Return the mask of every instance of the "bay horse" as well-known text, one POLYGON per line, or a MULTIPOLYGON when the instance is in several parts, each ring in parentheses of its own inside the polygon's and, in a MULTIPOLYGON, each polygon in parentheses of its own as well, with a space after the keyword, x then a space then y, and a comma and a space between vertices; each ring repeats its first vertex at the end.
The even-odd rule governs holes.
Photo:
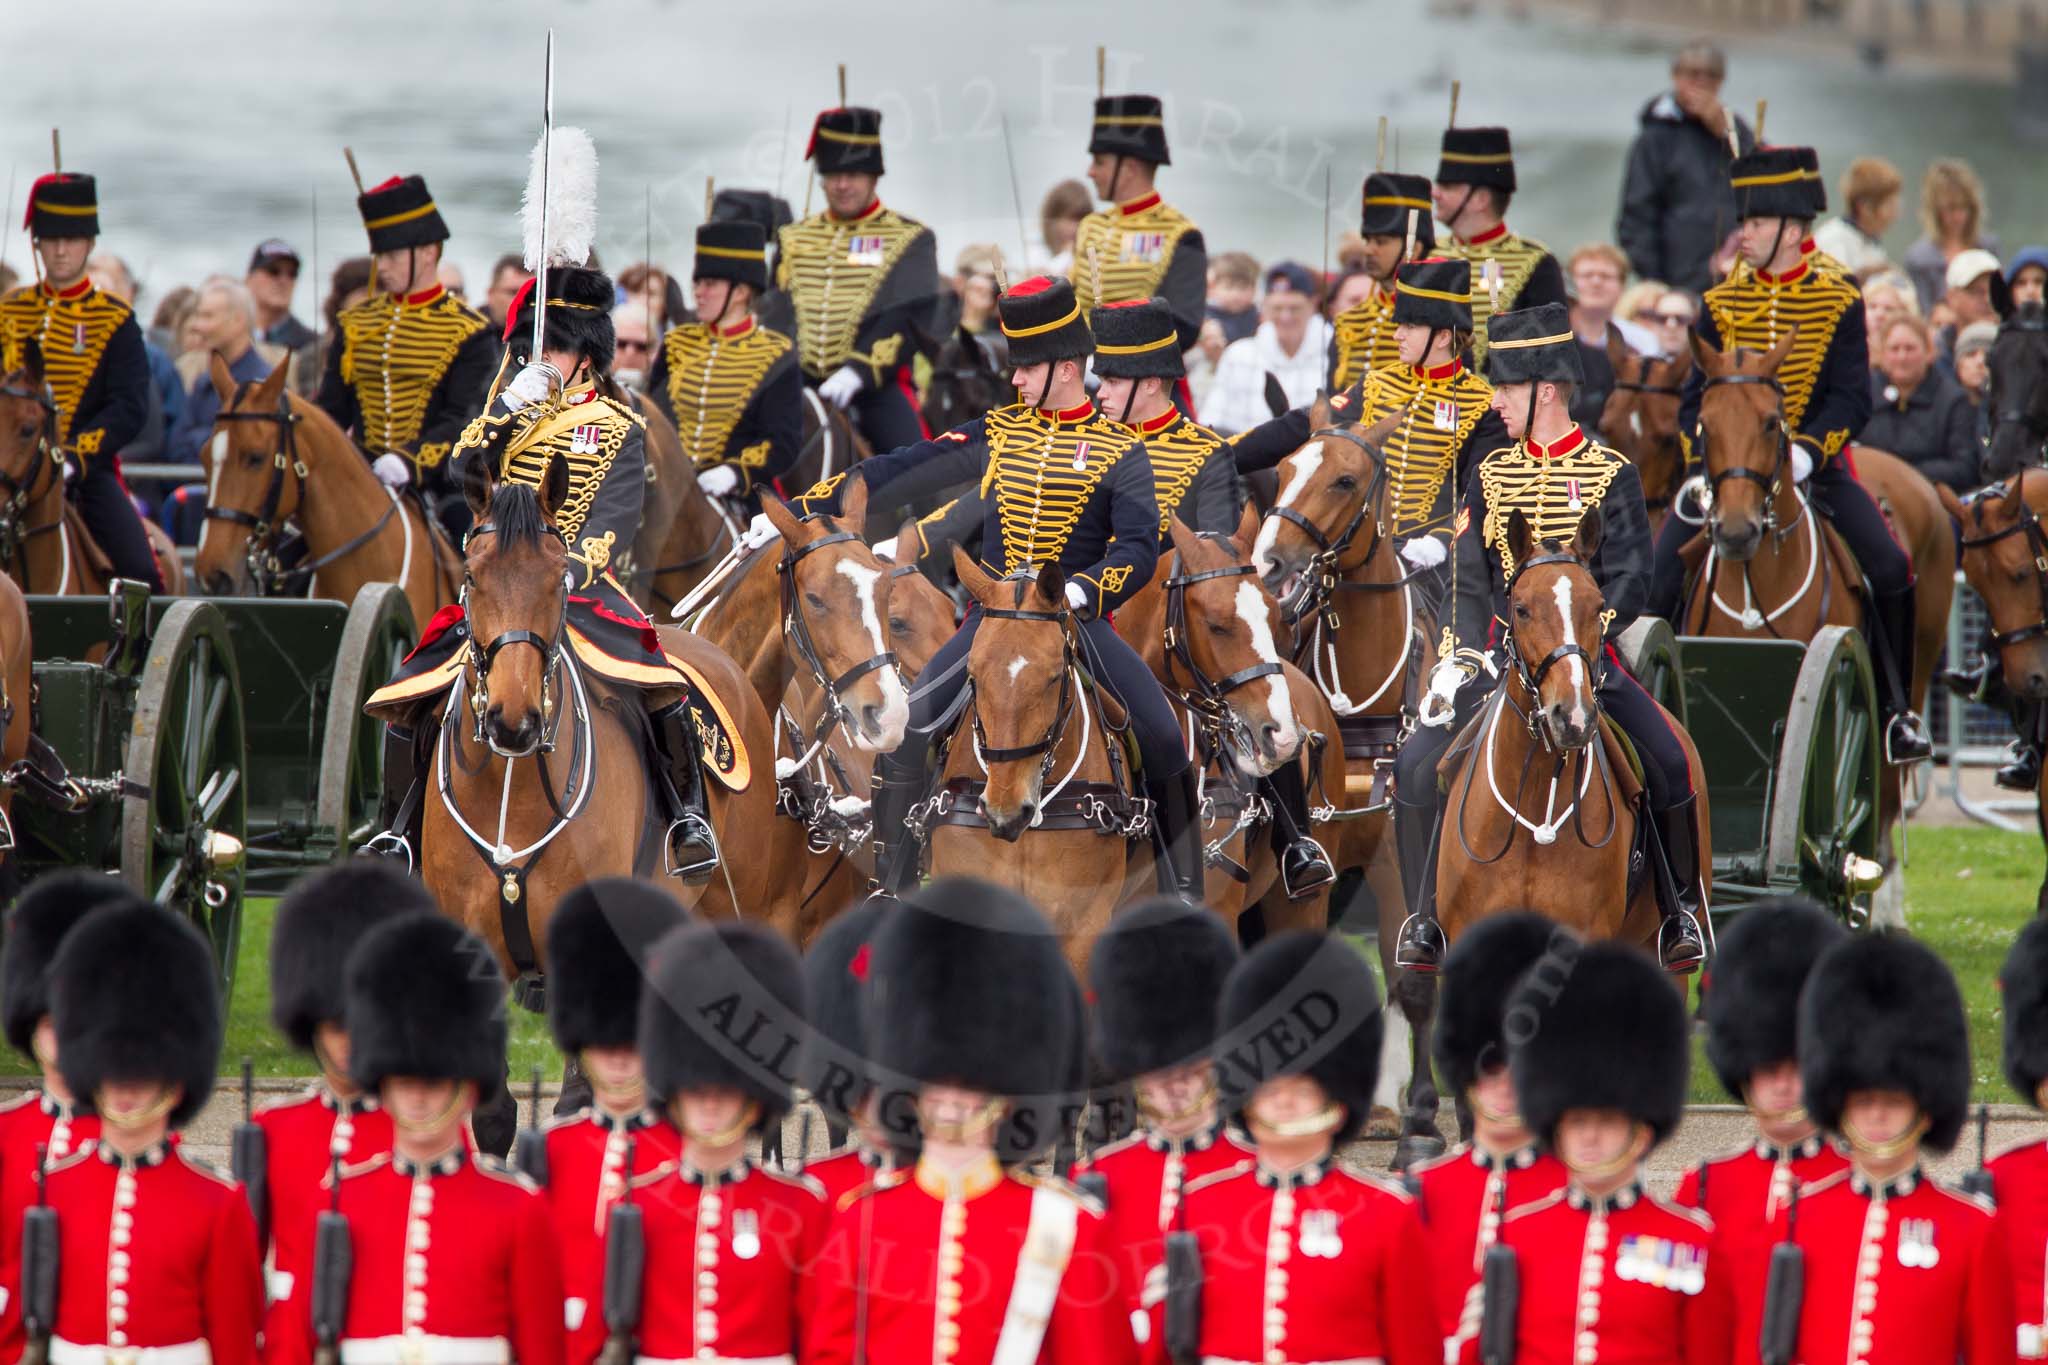
MULTIPOLYGON (((1524 513, 1514 510, 1504 531, 1516 569, 1509 587, 1508 658, 1499 683, 1447 753, 1448 805, 1438 839, 1437 875, 1440 924, 1451 943, 1481 918, 1510 909, 1534 909, 1588 939, 1622 939, 1652 945, 1661 921, 1653 872, 1630 878, 1638 831, 1635 781, 1600 709, 1597 690, 1605 659, 1603 597, 1588 565, 1599 547, 1603 523, 1596 506, 1585 513, 1571 543, 1536 539, 1524 513)), ((1692 741, 1672 722, 1687 757, 1704 846, 1710 848, 1706 782, 1692 741)), ((1711 882, 1702 868, 1701 904, 1705 907, 1711 882)))
MULTIPOLYGON (((42 347, 33 338, 25 343, 23 365, 0 378, 0 565, 24 593, 103 596, 113 576, 111 565, 87 530, 82 516, 65 495, 65 462, 58 441, 58 408, 47 382, 42 347)), ((183 566, 168 534, 145 516, 141 524, 154 553, 166 594, 180 594, 185 589, 183 566)))
MULTIPOLYGON (((696 488, 695 471, 672 422, 657 402, 642 392, 613 384, 614 395, 643 419, 643 448, 646 465, 646 485, 640 525, 630 548, 630 572, 620 580, 630 596, 644 608, 654 608, 653 588, 656 577, 666 561, 665 552, 684 502, 691 493, 704 502, 704 495, 696 488)), ((719 551, 715 547, 706 557, 707 562, 719 551)))
POLYGON ((1636 465, 1653 538, 1670 514, 1672 503, 1685 476, 1685 454, 1679 428, 1679 415, 1684 383, 1692 368, 1691 356, 1643 356, 1632 351, 1613 328, 1608 329, 1607 350, 1616 379, 1598 422, 1600 439, 1636 465))
POLYGON ((1332 802, 1344 786, 1344 761, 1335 718, 1318 687, 1280 654, 1289 639, 1277 604, 1249 559, 1260 526, 1257 509, 1247 503, 1234 535, 1197 534, 1176 516, 1169 523, 1172 551, 1161 557, 1152 581, 1118 608, 1115 629, 1144 659, 1179 714, 1202 773, 1204 838, 1213 855, 1205 865, 1204 902, 1234 925, 1248 905, 1261 905, 1268 934, 1291 928, 1326 929, 1329 923, 1330 887, 1291 901, 1278 886, 1278 869, 1269 838, 1273 815, 1260 819, 1255 780, 1287 764, 1301 765, 1309 794, 1332 802))
POLYGON ((349 602, 369 583, 396 582, 404 591, 420 627, 456 598, 462 575, 461 558, 417 500, 386 488, 339 426, 318 405, 288 391, 285 364, 257 384, 238 384, 217 352, 211 357, 210 376, 220 399, 220 412, 203 455, 208 477, 204 528, 195 560, 195 576, 207 592, 218 595, 252 591, 261 596, 298 595, 349 602), (277 553, 283 534, 294 526, 304 538, 304 561, 281 564, 277 553))
MULTIPOLYGON (((2023 468, 1992 487, 1963 500, 1944 485, 1938 491, 1944 506, 1962 529, 1962 569, 1971 588, 1984 600, 1991 627, 1989 642, 1997 651, 2005 686, 2019 700, 2037 704, 2048 701, 2048 531, 2042 520, 2048 512, 2048 471, 2023 468)), ((2048 806, 2037 783, 2037 828, 2048 845, 2048 806)), ((2044 877, 2037 899, 2037 914, 2048 914, 2048 877, 2044 877)))
MULTIPOLYGON (((1766 352, 1717 350, 1694 335, 1691 349, 1704 378, 1699 413, 1699 454, 1710 504, 1704 529, 1705 559, 1686 597, 1678 628, 1686 634, 1810 641, 1824 625, 1862 626, 1861 575, 1839 536, 1814 512, 1803 489, 1792 477, 1790 439, 1776 373, 1796 338, 1795 330, 1766 352)), ((1835 457, 1853 459, 1856 476, 1886 511, 1895 537, 1911 559, 1915 581, 1913 676, 1908 680, 1910 704, 1923 711, 1937 660, 1945 644, 1957 553, 1954 530, 1932 483, 1905 462, 1873 447, 1856 447, 1835 457)), ((1892 837, 1907 773, 1896 769, 1880 783, 1880 859, 1888 874, 1872 900, 1873 919, 1880 924, 1903 925, 1903 891, 1892 837)))

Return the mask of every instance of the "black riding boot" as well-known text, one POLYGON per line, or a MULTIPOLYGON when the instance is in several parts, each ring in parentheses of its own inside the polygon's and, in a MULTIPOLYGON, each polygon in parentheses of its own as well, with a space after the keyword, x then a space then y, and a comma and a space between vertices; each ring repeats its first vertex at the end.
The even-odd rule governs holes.
POLYGON ((1690 796, 1668 809, 1654 812, 1656 840, 1669 876, 1668 886, 1661 878, 1658 887, 1663 918, 1658 935, 1658 956, 1665 970, 1676 975, 1690 974, 1703 964, 1706 953, 1703 922, 1705 912, 1700 887, 1701 860, 1695 808, 1697 796, 1690 796))
POLYGON ((1324 848, 1308 832, 1311 826, 1305 783, 1298 763, 1287 763, 1259 781, 1259 789, 1271 802, 1274 815, 1271 840, 1278 864, 1283 891, 1290 900, 1303 898, 1335 881, 1335 870, 1324 848))
MULTIPOLYGON (((359 851, 364 855, 388 857, 402 861, 408 873, 418 869, 424 792, 428 774, 419 733, 411 726, 388 722, 384 739, 382 790, 378 820, 379 830, 359 851)), ((430 740, 437 730, 430 710, 422 719, 430 740)))
POLYGON ((1203 854, 1197 772, 1191 763, 1178 774, 1159 780, 1147 775, 1143 786, 1153 805, 1151 831, 1158 889, 1162 895, 1177 896, 1196 904, 1204 903, 1203 854))
POLYGON ((1874 623, 1878 627, 1874 650, 1882 654, 1873 661, 1880 704, 1885 717, 1885 762, 1895 765, 1911 763, 1932 756, 1933 745, 1922 720, 1912 709, 1911 690, 1914 664, 1916 604, 1912 588, 1882 597, 1872 593, 1874 623))
POLYGON ((1409 911, 1402 924, 1395 950, 1396 966, 1429 974, 1439 969, 1448 946, 1436 915, 1434 838, 1442 820, 1439 806, 1414 806, 1397 802, 1394 806, 1394 823, 1399 860, 1409 911))
POLYGON ((649 713, 655 738, 666 761, 669 803, 669 823, 664 838, 665 873, 691 884, 706 882, 721 862, 717 838, 709 818, 698 737, 684 701, 677 701, 649 713))
POLYGON ((2042 752, 2040 741, 2043 703, 2013 698, 2011 706, 2017 733, 2008 750, 2010 758, 1995 771, 1995 784, 2004 789, 2030 793, 2036 791, 2040 783, 2042 752))
POLYGON ((871 782, 871 808, 873 821, 877 893, 894 897, 916 888, 922 853, 916 836, 907 825, 907 814, 927 785, 924 760, 909 760, 892 751, 878 756, 871 782))

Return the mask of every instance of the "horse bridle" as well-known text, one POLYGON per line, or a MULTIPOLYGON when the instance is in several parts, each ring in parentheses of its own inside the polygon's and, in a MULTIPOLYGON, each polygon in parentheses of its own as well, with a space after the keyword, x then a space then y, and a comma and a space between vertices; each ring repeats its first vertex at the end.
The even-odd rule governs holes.
POLYGON ((797 591, 796 567, 807 556, 828 546, 862 541, 853 531, 837 530, 799 547, 786 548, 777 568, 785 635, 794 643, 797 653, 823 691, 825 700, 814 740, 848 717, 840 694, 866 676, 882 668, 898 668, 898 656, 889 649, 868 657, 835 677, 828 673, 814 639, 797 591))
MULTIPOLYGON (((1707 470, 1706 477, 1709 495, 1716 498, 1721 484, 1732 477, 1759 484, 1766 492, 1764 518, 1765 529, 1777 532, 1776 498, 1782 487, 1783 476, 1790 452, 1790 436, 1783 418, 1784 388, 1774 376, 1754 374, 1728 374, 1704 379, 1703 390, 1724 386, 1752 385, 1769 387, 1775 394, 1778 414, 1776 425, 1777 438, 1774 461, 1768 473, 1743 465, 1734 465, 1717 471, 1707 470)), ((1708 441, 1706 428, 1702 422, 1696 442, 1700 461, 1705 468, 1708 458, 1708 441)))
POLYGON ((987 742, 979 707, 973 708, 971 720, 976 748, 984 765, 1026 760, 1038 756, 1041 781, 1049 774, 1059 740, 1071 715, 1074 703, 1073 679, 1076 669, 1073 636, 1073 617, 1067 609, 1044 611, 1023 608, 1005 609, 983 606, 980 612, 984 619, 1027 621, 1058 624, 1062 633, 1063 652, 1058 699, 1054 716, 1043 738, 1032 744, 1008 747, 992 747, 987 742))
MULTIPOLYGON (((43 420, 31 464, 21 479, 0 470, 0 491, 6 494, 0 503, 0 562, 13 563, 31 538, 56 531, 62 525, 62 517, 38 526, 22 526, 20 520, 29 506, 50 492, 50 481, 62 479, 62 462, 51 457, 57 443, 57 405, 52 387, 46 381, 38 390, 15 384, 0 385, 0 396, 34 402, 43 410, 43 420)), ((25 560, 23 564, 24 590, 27 590, 25 560)))
POLYGON ((1683 392, 1681 385, 1654 385, 1647 382, 1648 375, 1657 358, 1647 355, 1638 355, 1637 378, 1633 381, 1617 378, 1612 387, 1614 391, 1632 392, 1682 398, 1683 392))
POLYGON ((1303 568, 1301 596, 1284 614, 1290 625, 1296 624, 1325 603, 1329 594, 1340 587, 1354 587, 1360 590, 1381 590, 1400 586, 1400 581, 1393 584, 1350 584, 1340 582, 1340 574, 1370 565, 1387 539, 1387 524, 1379 506, 1386 483, 1388 466, 1383 451, 1347 428, 1330 427, 1311 432, 1311 439, 1339 438, 1356 446, 1373 462, 1374 471, 1358 509, 1337 537, 1328 537, 1312 520, 1290 506, 1275 506, 1266 513, 1298 528, 1318 549, 1303 568), (1347 566, 1339 564, 1369 516, 1374 518, 1375 534, 1370 546, 1358 563, 1347 566))
POLYGON ((1997 649, 2048 636, 2048 534, 2029 503, 2024 498, 2024 471, 2021 472, 2020 511, 2013 525, 1985 535, 1961 537, 1960 546, 1965 549, 1988 546, 2015 535, 2025 535, 2030 550, 2041 613, 2034 622, 2006 632, 1990 630, 1986 637, 1989 644, 1997 649))
MULTIPOLYGON (((1532 666, 1519 650, 1514 632, 1509 630, 1506 643, 1512 665, 1522 678, 1533 697, 1539 695, 1542 684, 1549 671, 1565 659, 1578 658, 1585 663, 1591 689, 1595 692, 1604 678, 1605 662, 1604 651, 1590 652, 1573 638, 1559 645, 1532 666)), ((1584 565, 1577 555, 1566 553, 1546 553, 1532 556, 1517 566, 1507 585, 1507 592, 1511 601, 1517 581, 1530 569, 1551 565, 1584 565)))
MULTIPOLYGON (((568 608, 566 584, 562 609, 553 640, 527 629, 506 630, 481 646, 473 632, 466 646, 467 661, 476 676, 476 685, 469 695, 473 721, 472 736, 476 742, 487 744, 502 757, 525 756, 502 752, 485 732, 485 717, 489 704, 489 672, 498 654, 509 646, 523 644, 535 648, 542 656, 540 699, 542 728, 536 751, 544 754, 553 751, 558 723, 553 694, 553 680, 562 660, 562 637, 566 631, 568 608)), ((496 524, 486 521, 473 526, 464 539, 464 551, 477 536, 496 533, 496 524)), ((466 618, 471 581, 466 572, 458 597, 466 618)))
POLYGON ((1256 569, 1247 563, 1185 574, 1180 573, 1181 557, 1177 550, 1165 587, 1165 643, 1168 682, 1188 710, 1200 717, 1213 745, 1231 723, 1228 695, 1259 679, 1280 675, 1284 670, 1282 663, 1262 661, 1230 673, 1219 679, 1211 679, 1194 663, 1186 620, 1186 589, 1197 583, 1227 578, 1256 576, 1256 569), (1175 677, 1175 665, 1189 674, 1190 688, 1181 689, 1175 677))

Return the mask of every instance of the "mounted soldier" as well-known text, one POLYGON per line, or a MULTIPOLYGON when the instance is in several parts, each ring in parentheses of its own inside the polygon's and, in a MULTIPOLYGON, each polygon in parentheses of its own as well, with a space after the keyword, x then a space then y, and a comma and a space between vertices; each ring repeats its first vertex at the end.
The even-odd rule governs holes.
POLYGON ((459 535, 468 520, 448 465, 452 448, 468 422, 484 407, 500 351, 485 316, 443 289, 437 277, 449 231, 422 177, 393 177, 357 196, 373 259, 373 287, 369 297, 339 314, 339 344, 331 346, 316 401, 360 447, 381 481, 393 488, 415 487, 451 534, 459 535))
POLYGON ((61 171, 38 178, 30 189, 24 228, 29 234, 41 278, 0 298, 0 374, 23 368, 30 342, 40 350, 55 434, 53 455, 74 471, 70 492, 89 532, 120 577, 148 584, 155 593, 165 587, 141 520, 121 480, 118 453, 137 437, 149 416, 150 373, 142 333, 128 304, 94 286, 85 269, 100 231, 95 181, 90 174, 61 171))
POLYGON ((1496 127, 1452 128, 1444 130, 1433 196, 1437 216, 1451 234, 1444 253, 1471 262, 1474 303, 1473 363, 1484 365, 1489 339, 1489 320, 1494 313, 1568 302, 1564 277, 1558 261, 1542 243, 1511 233, 1505 221, 1518 182, 1508 129, 1496 127))
POLYGON ((1361 225, 1366 267, 1374 287, 1364 300, 1334 318, 1327 392, 1334 394, 1346 391, 1372 371, 1397 369, 1403 363, 1397 338, 1397 269, 1409 260, 1432 254, 1435 243, 1430 181, 1425 177, 1375 171, 1364 183, 1361 225))
POLYGON ((1427 972, 1440 966, 1445 945, 1435 906, 1435 849, 1444 814, 1436 769, 1444 751, 1484 698, 1466 686, 1482 671, 1497 676, 1510 590, 1517 571, 1507 529, 1516 513, 1526 518, 1534 542, 1569 541, 1588 517, 1600 527, 1590 566, 1607 609, 1596 696, 1604 713, 1627 734, 1643 761, 1656 846, 1671 875, 1657 879, 1662 917, 1657 953, 1668 971, 1696 971, 1705 955, 1702 841, 1687 755, 1664 711, 1626 671, 1611 643, 1640 613, 1647 591, 1649 536, 1639 480, 1633 464, 1587 436, 1568 416, 1571 389, 1582 381, 1577 345, 1563 304, 1497 314, 1487 370, 1495 386, 1492 405, 1515 443, 1487 454, 1467 482, 1465 504, 1458 517, 1451 628, 1457 651, 1439 661, 1430 679, 1431 702, 1397 760, 1395 821, 1411 909, 1396 950, 1399 964, 1427 972))
POLYGON ((1092 323, 1094 310, 1102 304, 1162 297, 1173 317, 1178 351, 1193 349, 1206 311, 1207 259, 1202 231, 1186 215, 1164 202, 1154 184, 1160 167, 1171 164, 1160 98, 1149 95, 1102 95, 1095 100, 1087 176, 1098 198, 1112 206, 1081 219, 1073 245, 1073 280, 1084 317, 1092 323))
POLYGON ((697 228, 693 281, 697 321, 673 326, 659 342, 647 387, 674 423, 699 484, 708 495, 735 499, 758 512, 757 486, 772 482, 794 463, 801 440, 802 371, 791 338, 762 325, 754 310, 768 283, 766 239, 759 224, 750 221, 714 220, 697 228))
POLYGON ((824 110, 816 118, 805 154, 814 164, 825 193, 826 209, 780 229, 776 281, 794 303, 797 344, 806 381, 837 408, 848 409, 873 450, 894 450, 927 437, 912 391, 913 324, 924 325, 939 295, 935 238, 926 226, 885 207, 874 192, 884 169, 880 111, 856 107, 824 110))

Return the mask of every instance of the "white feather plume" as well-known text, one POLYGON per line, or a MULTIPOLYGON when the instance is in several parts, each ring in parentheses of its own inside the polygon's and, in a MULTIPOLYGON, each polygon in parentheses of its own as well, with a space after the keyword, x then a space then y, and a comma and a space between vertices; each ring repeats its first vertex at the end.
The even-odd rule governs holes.
MULTIPOLYGON (((598 160, 594 143, 584 130, 574 127, 553 128, 548 165, 546 239, 549 266, 584 265, 588 261, 596 233, 598 160)), ((522 198, 521 217, 525 263, 530 272, 540 265, 542 226, 543 141, 537 140, 531 154, 529 178, 522 198)))

